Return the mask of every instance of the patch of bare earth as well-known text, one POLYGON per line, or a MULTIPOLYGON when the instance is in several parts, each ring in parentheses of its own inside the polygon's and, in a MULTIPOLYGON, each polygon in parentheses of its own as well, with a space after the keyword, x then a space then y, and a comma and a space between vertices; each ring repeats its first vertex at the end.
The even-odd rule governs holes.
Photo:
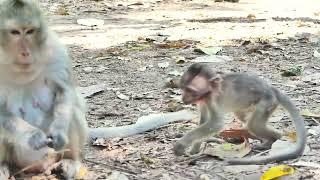
MULTIPOLYGON (((181 92, 177 89, 165 87, 167 80, 175 77, 176 72, 184 72, 194 59, 206 55, 193 51, 199 44, 221 46, 222 50, 217 54, 231 57, 231 61, 208 63, 215 69, 226 72, 246 72, 258 75, 287 93, 301 109, 308 109, 315 112, 319 112, 320 95, 319 82, 320 77, 306 78, 320 72, 320 59, 315 57, 314 53, 319 47, 320 12, 314 8, 320 4, 315 1, 306 1, 302 9, 297 2, 277 5, 277 1, 240 1, 240 3, 216 3, 212 1, 175 1, 169 0, 161 1, 91 1, 87 0, 71 1, 41 1, 41 5, 47 13, 50 24, 59 34, 68 47, 73 60, 74 74, 81 87, 104 83, 109 89, 86 99, 88 106, 87 118, 90 127, 119 126, 134 123, 138 117, 155 112, 174 111, 183 108, 195 110, 195 107, 186 107, 174 98, 181 92), (76 19, 84 17, 92 17, 105 20, 105 26, 97 28, 90 28, 76 24, 76 19), (289 77, 281 76, 282 70, 298 66, 304 67, 301 75, 289 77), (128 96, 129 100, 119 99, 119 93, 128 96), (177 59, 184 59, 182 64, 177 63, 177 59), (169 63, 168 68, 160 63, 169 63), (66 9, 56 10, 62 7, 66 9)), ((132 179, 258 179, 262 172, 274 164, 258 166, 224 166, 222 161, 213 157, 204 157, 195 159, 174 157, 171 148, 180 136, 196 126, 196 122, 174 123, 153 131, 131 137, 111 139, 98 147, 86 146, 84 162, 98 179, 105 179, 114 171, 118 171, 132 179)), ((307 146, 311 148, 300 160, 319 163, 320 159, 318 155, 319 143, 319 134, 309 134, 307 146)), ((295 174, 288 179, 318 179, 320 175, 319 170, 308 167, 297 167, 295 174)), ((271 124, 280 129, 292 129, 292 122, 286 117, 285 120, 271 124)), ((319 125, 319 118, 306 118, 306 126, 310 129, 319 125)))

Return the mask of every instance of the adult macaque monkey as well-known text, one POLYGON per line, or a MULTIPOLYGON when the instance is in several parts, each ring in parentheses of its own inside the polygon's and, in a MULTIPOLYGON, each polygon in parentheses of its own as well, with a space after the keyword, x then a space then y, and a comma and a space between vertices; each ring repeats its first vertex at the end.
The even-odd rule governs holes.
POLYGON ((57 151, 67 149, 62 160, 66 171, 64 173, 67 178, 74 178, 81 166, 80 160, 80 151, 87 138, 87 125, 85 117, 84 103, 75 90, 71 75, 72 71, 68 54, 65 47, 59 43, 53 32, 48 29, 37 3, 32 0, 2 0, 0 3, 0 144, 0 179, 8 179, 9 174, 9 167, 15 166, 20 169, 37 163, 40 165, 33 168, 37 172, 45 169, 59 159, 57 155, 51 163, 46 161, 46 156, 49 151, 53 149, 57 151))
POLYGON ((200 123, 199 127, 191 131, 181 138, 174 147, 174 153, 177 155, 183 155, 187 147, 193 145, 190 152, 192 154, 199 152, 201 140, 210 135, 218 133, 223 127, 224 123, 223 116, 224 112, 234 112, 237 117, 244 123, 251 134, 260 139, 263 143, 256 147, 262 149, 267 149, 271 147, 272 143, 281 137, 281 134, 274 129, 268 126, 267 123, 269 117, 279 104, 286 108, 290 114, 296 127, 297 135, 297 141, 295 147, 286 151, 280 152, 274 155, 237 159, 226 160, 231 164, 259 164, 292 159, 299 157, 303 153, 306 142, 306 131, 303 119, 300 115, 298 110, 288 97, 277 89, 256 77, 241 73, 221 74, 216 73, 204 64, 197 63, 190 66, 181 79, 181 87, 183 91, 182 99, 185 104, 195 103, 199 105, 200 109, 200 123))

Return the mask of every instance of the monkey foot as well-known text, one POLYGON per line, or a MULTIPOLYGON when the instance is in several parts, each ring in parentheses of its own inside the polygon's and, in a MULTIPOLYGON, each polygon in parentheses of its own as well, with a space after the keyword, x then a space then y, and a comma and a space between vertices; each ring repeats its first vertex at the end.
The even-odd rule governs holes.
POLYGON ((177 156, 181 156, 185 154, 185 151, 186 147, 182 144, 178 142, 174 147, 173 150, 175 155, 177 156))
POLYGON ((196 149, 198 148, 192 148, 189 152, 190 155, 194 155, 199 153, 200 152, 200 148, 196 149))

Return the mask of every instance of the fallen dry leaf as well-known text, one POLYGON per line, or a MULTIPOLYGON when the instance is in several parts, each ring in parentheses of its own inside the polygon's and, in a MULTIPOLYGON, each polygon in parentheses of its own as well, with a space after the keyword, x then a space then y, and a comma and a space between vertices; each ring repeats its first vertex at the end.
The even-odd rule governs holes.
POLYGON ((180 41, 169 41, 171 42, 167 42, 163 44, 158 44, 158 47, 161 48, 169 49, 170 48, 174 48, 178 49, 187 47, 189 45, 184 42, 180 41))
POLYGON ((141 153, 140 152, 140 157, 143 162, 147 165, 153 164, 154 162, 154 160, 147 156, 141 153))
POLYGON ((222 50, 222 47, 212 46, 207 47, 201 46, 199 46, 193 50, 196 52, 197 52, 208 55, 214 55, 218 53, 218 52, 222 50))
POLYGON ((106 90, 107 86, 106 88, 106 84, 97 84, 99 85, 95 85, 84 87, 77 87, 77 89, 83 97, 89 97, 95 94, 103 91, 106 90))
POLYGON ((239 158, 243 157, 248 154, 251 150, 251 148, 247 140, 240 144, 235 144, 227 143, 216 145, 214 148, 206 147, 202 154, 219 157, 220 158, 222 159, 227 158, 239 158))
POLYGON ((291 174, 295 173, 294 172, 294 168, 291 167, 287 165, 278 165, 280 166, 275 166, 270 168, 261 176, 261 180, 270 180, 283 176, 291 174))
POLYGON ((252 20, 257 18, 256 17, 254 14, 249 14, 248 13, 247 18, 252 20))
POLYGON ((284 130, 284 136, 288 137, 291 141, 296 142, 297 138, 297 136, 296 131, 290 131, 284 130))
POLYGON ((125 95, 122 93, 118 91, 117 90, 116 95, 117 97, 122 100, 126 100, 126 101, 130 100, 130 97, 126 95, 125 95))
POLYGON ((281 75, 285 77, 296 76, 297 76, 301 75, 303 71, 303 67, 298 65, 296 66, 294 66, 287 69, 283 69, 281 75))
POLYGON ((320 114, 316 114, 312 112, 308 109, 304 109, 300 111, 300 114, 303 116, 312 117, 316 118, 320 118, 320 114))
POLYGON ((228 129, 230 130, 225 130, 219 133, 219 136, 223 138, 223 139, 234 138, 240 137, 246 139, 250 138, 253 139, 257 139, 249 133, 247 129, 228 129))

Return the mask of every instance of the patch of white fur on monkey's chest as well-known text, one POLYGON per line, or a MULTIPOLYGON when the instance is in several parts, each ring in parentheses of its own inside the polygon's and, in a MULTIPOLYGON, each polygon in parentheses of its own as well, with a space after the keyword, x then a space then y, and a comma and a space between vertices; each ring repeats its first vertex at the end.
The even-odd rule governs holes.
POLYGON ((54 94, 48 87, 44 86, 37 88, 32 88, 32 90, 20 89, 22 90, 15 90, 15 91, 8 94, 6 104, 8 110, 13 114, 24 119, 26 121, 33 125, 38 127, 42 125, 43 120, 48 117, 52 110, 53 103, 54 99, 54 94))

